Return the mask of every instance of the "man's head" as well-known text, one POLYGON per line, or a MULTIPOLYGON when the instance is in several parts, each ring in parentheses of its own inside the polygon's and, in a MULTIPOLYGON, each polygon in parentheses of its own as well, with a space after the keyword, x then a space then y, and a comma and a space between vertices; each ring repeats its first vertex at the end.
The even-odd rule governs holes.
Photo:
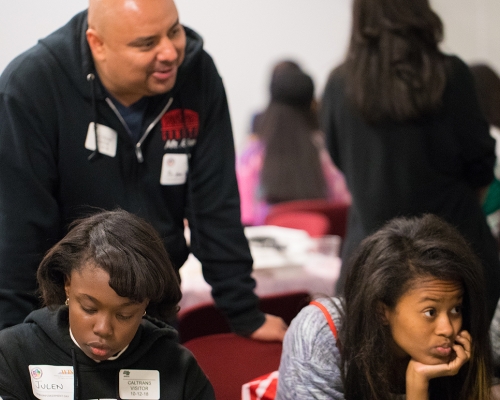
POLYGON ((143 97, 165 93, 172 89, 176 80, 178 68, 184 59, 185 53, 186 37, 184 29, 180 24, 177 10, 173 0, 89 0, 87 38, 100 79, 108 91, 124 105, 129 106, 143 97))

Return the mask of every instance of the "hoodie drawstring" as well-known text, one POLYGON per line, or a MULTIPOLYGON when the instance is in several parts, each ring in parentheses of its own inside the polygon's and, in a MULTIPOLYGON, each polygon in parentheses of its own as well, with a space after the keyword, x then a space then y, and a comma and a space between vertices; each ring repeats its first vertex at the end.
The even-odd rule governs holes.
POLYGON ((79 373, 75 350, 72 346, 71 351, 73 368, 74 384, 74 400, 79 400, 79 373))
POLYGON ((87 75, 87 81, 90 82, 91 88, 92 110, 92 116, 93 124, 95 139, 95 150, 89 155, 88 159, 89 161, 99 154, 98 142, 97 123, 97 110, 95 94, 95 76, 92 72, 87 75))
POLYGON ((181 135, 181 143, 184 138, 185 144, 185 148, 184 146, 185 153, 188 159, 188 169, 186 179, 187 201, 190 207, 190 212, 193 224, 189 227, 191 234, 190 247, 193 247, 193 243, 195 243, 198 250, 201 248, 200 243, 199 237, 200 237, 198 228, 197 219, 195 212, 194 201, 194 197, 192 185, 192 177, 190 165, 191 155, 188 144, 189 140, 188 129, 186 121, 185 113, 185 109, 182 103, 182 97, 179 95, 179 99, 181 110, 182 121, 183 127, 183 131, 181 135), (193 236, 197 237, 197 240, 193 241, 193 236))

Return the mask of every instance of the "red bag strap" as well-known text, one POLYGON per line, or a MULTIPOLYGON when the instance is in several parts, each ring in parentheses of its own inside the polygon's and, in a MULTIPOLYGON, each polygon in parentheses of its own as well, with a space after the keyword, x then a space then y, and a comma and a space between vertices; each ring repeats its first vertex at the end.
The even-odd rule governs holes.
POLYGON ((323 313, 326 319, 335 338, 336 339, 338 340, 338 335, 336 327, 334 322, 330 314, 327 309, 324 305, 317 301, 311 301, 310 304, 313 305, 317 306, 323 313))

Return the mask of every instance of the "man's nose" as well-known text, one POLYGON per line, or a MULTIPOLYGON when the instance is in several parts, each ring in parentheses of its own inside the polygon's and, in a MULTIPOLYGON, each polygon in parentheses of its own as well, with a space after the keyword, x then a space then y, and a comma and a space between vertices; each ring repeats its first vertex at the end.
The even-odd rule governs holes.
POLYGON ((159 61, 173 62, 177 60, 178 55, 177 51, 172 41, 167 37, 164 37, 160 42, 157 57, 159 61))

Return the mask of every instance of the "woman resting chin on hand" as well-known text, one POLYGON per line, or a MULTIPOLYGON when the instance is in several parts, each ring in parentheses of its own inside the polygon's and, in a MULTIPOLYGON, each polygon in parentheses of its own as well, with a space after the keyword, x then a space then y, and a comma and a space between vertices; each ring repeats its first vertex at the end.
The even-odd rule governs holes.
POLYGON ((488 320, 485 310, 485 292, 481 265, 469 246, 457 230, 437 216, 428 214, 421 217, 393 219, 362 242, 351 260, 343 297, 318 300, 325 308, 325 315, 317 304, 306 306, 292 322, 285 336, 279 372, 277 400, 333 399, 337 400, 370 399, 442 400, 447 399, 472 400, 489 400, 492 374, 490 344, 488 334, 488 320), (337 333, 333 333, 326 316, 332 317, 337 333))
POLYGON ((462 331, 455 337, 456 343, 452 346, 448 362, 430 365, 411 359, 406 370, 406 386, 407 400, 428 398, 427 392, 429 380, 433 378, 456 375, 462 366, 469 360, 471 353, 471 339, 470 334, 466 331, 462 331))
MULTIPOLYGON (((395 307, 390 307, 380 302, 380 307, 384 310, 383 315, 384 322, 390 329, 391 335, 390 346, 395 358, 403 363, 408 362, 405 375, 407 400, 420 399, 428 399, 429 381, 435 378, 456 375, 464 364, 469 361, 471 353, 471 335, 466 331, 462 329, 462 319, 463 286, 459 280, 438 279, 430 274, 413 278, 407 283, 408 289, 398 300, 395 307)), ((400 362, 396 362, 395 376, 406 369, 398 367, 400 362)))

